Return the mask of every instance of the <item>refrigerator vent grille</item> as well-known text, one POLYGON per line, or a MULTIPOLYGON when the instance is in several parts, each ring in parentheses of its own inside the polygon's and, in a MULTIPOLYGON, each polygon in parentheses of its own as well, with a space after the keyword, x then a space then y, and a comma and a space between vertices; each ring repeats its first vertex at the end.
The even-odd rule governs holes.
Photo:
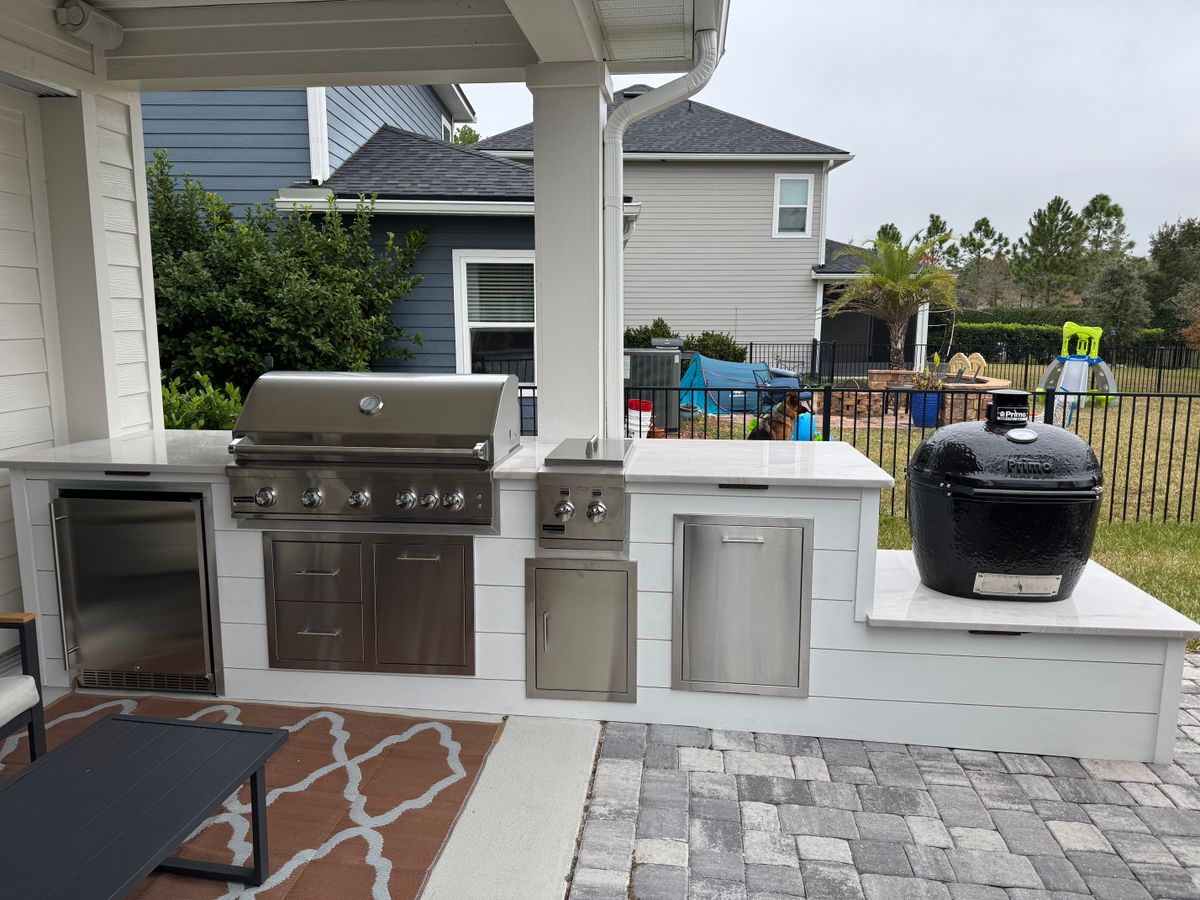
POLYGON ((214 693, 213 683, 207 676, 199 675, 81 669, 78 672, 78 686, 85 688, 110 688, 140 690, 152 690, 210 694, 214 693))

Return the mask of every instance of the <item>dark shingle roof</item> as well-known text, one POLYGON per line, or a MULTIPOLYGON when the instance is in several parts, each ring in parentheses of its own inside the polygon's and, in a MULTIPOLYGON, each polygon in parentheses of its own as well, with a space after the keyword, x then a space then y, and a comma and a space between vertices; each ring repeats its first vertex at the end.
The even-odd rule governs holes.
MULTIPOLYGON (((633 123, 625 133, 624 148, 625 153, 681 153, 843 155, 846 151, 777 129, 688 99, 633 123)), ((529 123, 479 142, 475 147, 487 150, 533 151, 533 124, 529 123)), ((617 93, 616 102, 623 102, 626 94, 642 93, 650 89, 644 85, 636 85, 617 93)))
MULTIPOLYGON (((340 197, 355 197, 361 194, 375 194, 384 199, 470 200, 532 201, 534 192, 533 171, 531 167, 385 124, 320 186, 340 197)), ((295 187, 310 186, 308 182, 298 182, 295 187)))
POLYGON ((826 262, 822 265, 813 267, 813 273, 820 275, 856 274, 866 264, 863 257, 871 251, 848 244, 826 238, 825 244, 826 250, 825 256, 826 262), (838 252, 846 249, 857 251, 863 255, 853 254, 835 256, 838 252))

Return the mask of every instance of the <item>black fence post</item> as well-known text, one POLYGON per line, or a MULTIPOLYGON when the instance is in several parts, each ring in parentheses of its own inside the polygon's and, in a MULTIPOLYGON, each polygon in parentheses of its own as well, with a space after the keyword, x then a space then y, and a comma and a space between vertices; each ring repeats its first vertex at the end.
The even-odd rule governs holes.
POLYGON ((819 382, 822 376, 819 358, 819 341, 815 336, 811 343, 810 356, 808 369, 816 378, 819 382))
POLYGON ((1047 387, 1044 391, 1044 399, 1043 422, 1046 424, 1054 424, 1055 391, 1051 388, 1047 387))
POLYGON ((755 363, 754 350, 754 343, 753 341, 748 344, 747 363, 755 363))
POLYGON ((831 382, 835 381, 837 377, 836 369, 837 359, 837 341, 830 342, 830 365, 829 376, 831 382))
POLYGON ((831 383, 827 383, 823 388, 822 395, 822 441, 828 441, 831 439, 831 420, 833 387, 831 383))
POLYGON ((1163 370, 1163 345, 1157 346, 1157 362, 1156 385, 1155 390, 1157 394, 1162 392, 1163 370))

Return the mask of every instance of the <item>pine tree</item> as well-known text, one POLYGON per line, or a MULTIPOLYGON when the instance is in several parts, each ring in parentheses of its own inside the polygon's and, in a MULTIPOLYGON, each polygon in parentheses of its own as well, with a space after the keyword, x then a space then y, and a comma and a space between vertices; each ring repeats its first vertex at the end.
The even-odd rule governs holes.
POLYGON ((899 228, 893 223, 888 222, 880 226, 875 237, 876 241, 883 241, 896 244, 902 243, 903 239, 899 228))
POLYGON ((453 143, 462 146, 469 146, 481 140, 481 135, 473 128, 469 125, 463 125, 456 130, 453 135, 453 143))
POLYGON ((932 249, 929 255, 931 262, 956 270, 961 256, 958 245, 953 241, 953 232, 948 223, 943 217, 936 213, 931 213, 926 228, 915 235, 914 240, 919 243, 929 243, 932 249))
POLYGON ((987 217, 982 217, 975 222, 971 230, 958 241, 964 258, 963 266, 986 259, 994 259, 997 255, 1008 256, 1012 247, 1011 242, 1005 235, 994 228, 987 217))
POLYGON ((1029 221, 1029 230, 1017 243, 1012 263, 1014 277, 1022 289, 1022 297, 1032 305, 1053 305, 1064 301, 1068 293, 1077 288, 1080 278, 1085 274, 1084 233, 1081 221, 1064 198, 1055 195, 1044 208, 1036 211, 1029 221))
POLYGON ((1091 198, 1080 213, 1081 225, 1085 232, 1085 246, 1089 255, 1096 259, 1117 256, 1123 256, 1133 249, 1135 243, 1127 238, 1123 207, 1114 203, 1109 195, 1100 193, 1091 198))
POLYGON ((1151 320, 1152 310, 1146 299, 1146 289, 1133 264, 1125 258, 1114 257, 1105 262, 1085 290, 1084 299, 1089 321, 1102 326, 1107 334, 1114 335, 1118 342, 1130 340, 1136 332, 1145 327, 1151 320))

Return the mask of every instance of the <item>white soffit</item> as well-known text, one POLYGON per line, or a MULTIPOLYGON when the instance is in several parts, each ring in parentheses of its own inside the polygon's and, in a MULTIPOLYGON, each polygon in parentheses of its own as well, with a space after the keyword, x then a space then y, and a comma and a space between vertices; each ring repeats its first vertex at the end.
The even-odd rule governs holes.
POLYGON ((692 0, 593 0, 609 52, 609 59, 611 63, 672 59, 691 59, 693 41, 692 0))

